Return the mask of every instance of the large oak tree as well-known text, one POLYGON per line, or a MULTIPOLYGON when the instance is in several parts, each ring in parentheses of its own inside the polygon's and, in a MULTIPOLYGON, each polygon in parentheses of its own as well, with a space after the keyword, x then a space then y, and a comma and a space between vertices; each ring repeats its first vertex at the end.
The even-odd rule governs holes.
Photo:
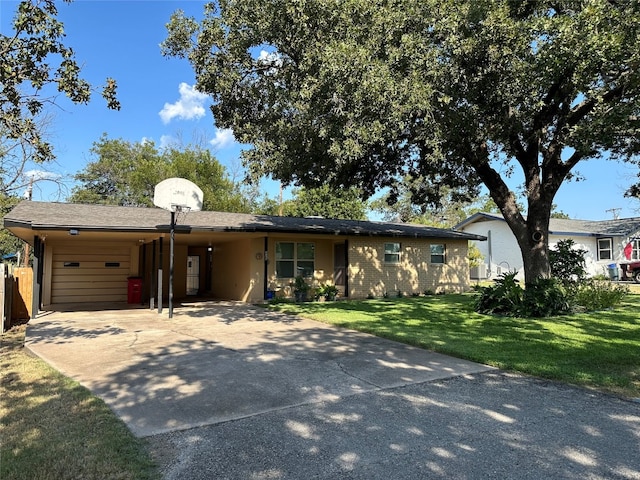
POLYGON ((283 182, 312 187, 327 183, 337 186, 359 186, 366 195, 410 177, 415 202, 438 203, 440 187, 449 186, 461 195, 475 196, 479 183, 484 183, 516 237, 523 255, 526 282, 549 276, 548 227, 554 197, 562 183, 573 178, 578 163, 606 158, 637 162, 640 149, 640 2, 619 0, 289 0, 224 0, 208 5, 200 22, 177 11, 168 25, 169 34, 163 45, 164 54, 188 57, 195 69, 198 89, 214 96, 213 114, 219 128, 232 128, 237 139, 252 146, 242 155, 254 175, 269 174, 283 182), (524 179, 525 209, 519 208, 506 176, 518 168, 524 179))

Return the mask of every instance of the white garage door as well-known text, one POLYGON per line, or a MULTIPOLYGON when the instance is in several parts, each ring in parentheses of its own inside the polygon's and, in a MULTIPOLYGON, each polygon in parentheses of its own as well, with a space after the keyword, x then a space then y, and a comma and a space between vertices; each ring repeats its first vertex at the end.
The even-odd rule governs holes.
POLYGON ((127 280, 130 270, 131 253, 129 246, 117 247, 106 246, 81 247, 57 246, 53 249, 51 302, 55 304, 66 303, 105 302, 127 302, 127 280))

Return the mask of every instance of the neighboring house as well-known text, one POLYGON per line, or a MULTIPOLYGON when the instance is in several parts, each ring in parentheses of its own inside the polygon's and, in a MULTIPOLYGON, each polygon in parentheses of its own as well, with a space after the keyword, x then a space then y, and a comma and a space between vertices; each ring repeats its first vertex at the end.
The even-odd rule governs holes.
MULTIPOLYGON (((586 250, 586 268, 588 276, 613 274, 620 279, 624 273, 621 265, 640 259, 640 218, 632 218, 598 221, 559 219, 551 218, 549 229, 549 244, 552 249, 560 239, 573 239, 576 247, 586 250)), ((493 279, 508 271, 518 271, 518 278, 524 278, 522 255, 515 237, 501 214, 487 213, 477 213, 456 225, 454 229, 462 232, 486 236, 488 241, 477 244, 484 257, 484 266, 472 273, 472 278, 488 278, 493 279)))
MULTIPOLYGON (((183 298, 189 295, 254 302, 275 296, 291 296, 294 277, 302 274, 310 284, 336 283, 342 296, 353 298, 423 292, 427 290, 459 292, 469 289, 468 240, 484 241, 484 236, 409 224, 269 216, 203 211, 177 214, 174 247, 173 293, 175 298, 183 298)), ((170 213, 161 209, 23 201, 4 217, 4 227, 34 247, 34 296, 37 307, 68 303, 144 301, 166 297, 169 279, 170 213), (141 289, 140 299, 132 295, 131 288, 141 289)))

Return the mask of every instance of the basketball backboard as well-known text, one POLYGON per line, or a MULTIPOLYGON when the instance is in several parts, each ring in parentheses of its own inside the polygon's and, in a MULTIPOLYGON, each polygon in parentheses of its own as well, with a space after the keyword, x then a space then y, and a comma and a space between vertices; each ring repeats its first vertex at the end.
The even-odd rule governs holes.
POLYGON ((156 206, 172 212, 188 210, 191 211, 201 211, 203 203, 203 192, 197 185, 187 179, 179 178, 168 178, 159 183, 155 186, 153 202, 156 206))

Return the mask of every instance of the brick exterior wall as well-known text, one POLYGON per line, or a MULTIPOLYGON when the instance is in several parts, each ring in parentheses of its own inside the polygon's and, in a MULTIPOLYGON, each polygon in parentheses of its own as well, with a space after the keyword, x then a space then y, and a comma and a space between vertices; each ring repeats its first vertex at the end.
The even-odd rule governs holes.
POLYGON ((435 293, 444 292, 464 292, 470 288, 469 268, 467 256, 468 244, 467 240, 435 239, 397 239, 355 238, 349 238, 349 264, 348 273, 350 298, 364 298, 370 295, 377 297, 383 296, 385 292, 390 296, 396 296, 400 290, 404 296, 429 290, 435 293), (400 261, 396 263, 384 263, 385 243, 400 243, 400 261), (431 264, 430 244, 444 244, 446 255, 445 264, 431 264))

